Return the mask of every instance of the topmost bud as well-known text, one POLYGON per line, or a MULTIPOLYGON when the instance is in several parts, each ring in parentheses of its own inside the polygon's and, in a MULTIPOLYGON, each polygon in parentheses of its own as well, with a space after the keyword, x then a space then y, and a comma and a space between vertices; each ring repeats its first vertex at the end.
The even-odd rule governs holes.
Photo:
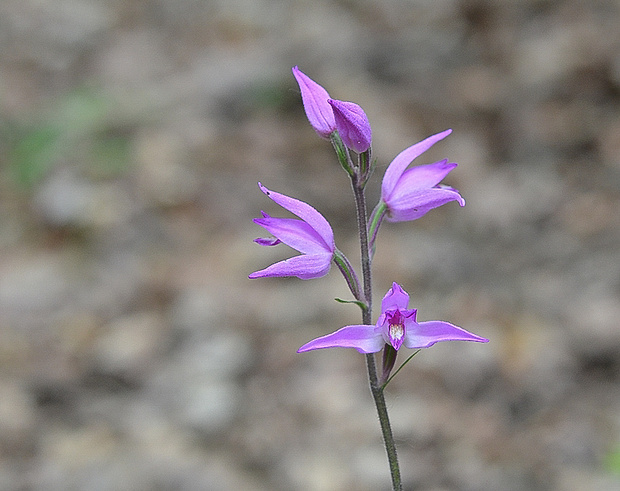
POLYGON ((330 99, 328 102, 333 109, 337 129, 340 136, 345 145, 358 153, 364 152, 370 148, 371 142, 371 128, 367 116, 360 106, 352 102, 348 102, 330 99))
POLYGON ((315 131, 323 138, 329 138, 330 134, 336 130, 336 124, 334 114, 332 107, 328 102, 330 97, 327 91, 320 85, 299 70, 297 66, 293 66, 292 71, 297 81, 301 91, 303 105, 308 119, 315 131))

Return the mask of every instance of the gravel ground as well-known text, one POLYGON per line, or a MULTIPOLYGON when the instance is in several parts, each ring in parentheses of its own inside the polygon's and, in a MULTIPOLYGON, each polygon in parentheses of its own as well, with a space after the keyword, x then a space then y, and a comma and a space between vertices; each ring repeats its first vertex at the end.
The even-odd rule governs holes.
POLYGON ((442 343, 418 355, 389 386, 387 395, 407 491, 610 491, 620 489, 620 12, 618 1, 352 0, 306 2, 275 0, 2 0, 0 14, 0 490, 214 490, 376 491, 389 489, 386 458, 366 381, 363 357, 352 349, 294 353, 305 341, 360 319, 356 309, 332 301, 348 293, 336 270, 319 280, 278 279, 248 280, 246 275, 288 255, 284 247, 266 251, 251 242, 262 230, 250 221, 263 210, 278 212, 256 187, 256 181, 316 205, 335 227, 337 244, 357 263, 357 249, 349 185, 328 144, 317 137, 306 121, 291 67, 296 64, 338 98, 360 103, 370 118, 378 169, 368 192, 373 206, 383 170, 398 151, 449 126, 455 132, 422 157, 420 164, 447 157, 460 164, 445 181, 460 190, 468 206, 446 205, 415 222, 384 225, 378 239, 374 281, 378 299, 395 280, 410 292, 421 319, 445 319, 490 339, 490 344, 442 343))

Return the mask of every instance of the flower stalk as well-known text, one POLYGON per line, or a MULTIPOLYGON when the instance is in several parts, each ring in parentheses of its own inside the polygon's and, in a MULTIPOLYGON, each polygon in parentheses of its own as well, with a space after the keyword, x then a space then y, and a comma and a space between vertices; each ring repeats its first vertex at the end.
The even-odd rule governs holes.
MULTIPOLYGON (((402 491, 402 485, 401 476, 397 453, 384 395, 383 387, 379 381, 374 353, 366 353, 366 361, 370 391, 375 404, 388 459, 393 490, 402 491)), ((368 309, 362 311, 362 323, 366 325, 372 325, 372 284, 371 259, 368 238, 366 202, 364 190, 365 180, 352 177, 352 185, 355 198, 361 255, 362 271, 364 294, 367 300, 368 309)))

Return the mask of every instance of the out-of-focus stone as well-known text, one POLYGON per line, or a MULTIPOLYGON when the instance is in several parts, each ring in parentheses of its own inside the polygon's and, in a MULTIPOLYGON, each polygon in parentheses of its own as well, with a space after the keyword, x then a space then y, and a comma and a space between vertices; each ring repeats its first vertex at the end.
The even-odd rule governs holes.
POLYGON ((34 201, 38 212, 45 222, 52 226, 58 226, 89 227, 99 229, 121 224, 129 219, 136 210, 136 206, 122 188, 117 186, 113 183, 94 183, 79 177, 72 171, 59 170, 51 175, 41 186, 36 195, 34 201))
POLYGON ((617 358, 620 348, 620 329, 618 329, 618 319, 620 319, 620 301, 616 296, 609 294, 599 296, 583 295, 580 301, 576 302, 567 314, 571 320, 567 325, 572 337, 570 341, 571 346, 580 353, 589 357, 601 355, 604 359, 610 356, 617 358))
POLYGON ((61 254, 49 253, 42 252, 38 254, 33 249, 30 253, 15 255, 9 260, 0 265, 0 308, 4 316, 23 314, 27 316, 37 313, 44 314, 61 306, 70 290, 70 285, 66 267, 61 254))
POLYGON ((148 373, 161 355, 165 353, 169 340, 169 333, 163 318, 157 313, 148 311, 133 314, 118 319, 103 327, 102 332, 93 343, 92 364, 97 368, 107 373, 118 375, 128 376, 132 378, 141 377, 148 373))
POLYGON ((209 435, 215 434, 223 431, 230 426, 237 416, 242 402, 238 388, 231 383, 218 383, 205 380, 190 379, 177 395, 175 403, 178 407, 178 415, 182 424, 209 435))
POLYGON ((67 70, 80 54, 94 47, 99 39, 111 26, 113 19, 112 12, 105 3, 76 0, 60 0, 51 4, 35 0, 21 1, 10 0, 2 3, 0 10, 1 25, 6 32, 4 41, 12 47, 12 57, 17 60, 27 60, 38 63, 44 70, 60 71, 67 70))
POLYGON ((178 205, 194 199, 198 191, 200 182, 195 174, 188 166, 187 143, 169 131, 146 131, 141 133, 136 141, 135 148, 138 184, 146 200, 159 205, 178 205))
POLYGON ((10 454, 19 454, 28 450, 28 446, 32 444, 32 438, 35 428, 36 416, 34 411, 33 402, 27 391, 16 381, 11 379, 4 379, 0 381, 0 451, 10 454))

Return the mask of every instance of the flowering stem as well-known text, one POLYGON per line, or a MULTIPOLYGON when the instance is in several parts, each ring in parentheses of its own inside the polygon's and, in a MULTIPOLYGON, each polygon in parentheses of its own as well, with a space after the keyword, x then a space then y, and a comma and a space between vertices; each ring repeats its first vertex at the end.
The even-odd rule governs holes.
MULTIPOLYGON (((378 379, 374 353, 366 354, 366 359, 370 389, 374 400, 378 415, 389 464, 393 490, 402 491, 402 484, 395 444, 389 420, 383 389, 378 379)), ((364 295, 368 309, 362 311, 362 323, 372 325, 372 289, 371 260, 368 240, 367 215, 363 177, 352 176, 352 185, 355 197, 360 242, 364 295)))

